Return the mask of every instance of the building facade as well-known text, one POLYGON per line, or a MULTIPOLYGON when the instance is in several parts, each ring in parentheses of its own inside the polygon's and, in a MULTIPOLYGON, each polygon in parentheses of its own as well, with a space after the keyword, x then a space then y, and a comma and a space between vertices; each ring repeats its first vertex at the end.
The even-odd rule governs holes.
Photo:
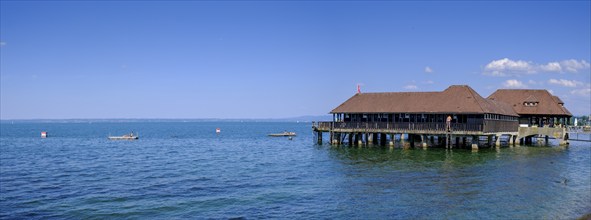
POLYGON ((496 91, 488 97, 488 99, 501 102, 508 103, 519 116, 519 124, 523 127, 561 127, 564 125, 568 124, 572 115, 564 106, 564 102, 558 97, 553 95, 546 90, 518 89, 501 89, 496 91))
POLYGON ((482 97, 471 88, 465 85, 459 86, 451 86, 442 92, 401 92, 379 93, 358 93, 331 111, 336 127, 357 127, 363 124, 389 126, 391 127, 411 125, 418 130, 425 128, 429 130, 447 130, 447 118, 451 116, 450 131, 493 132, 517 132, 517 122, 518 116, 511 107, 506 104, 482 97))
POLYGON ((405 92, 357 93, 330 112, 333 116, 333 121, 313 123, 313 130, 317 133, 318 143, 322 143, 322 133, 327 131, 330 135, 330 143, 340 144, 348 140, 349 144, 361 145, 367 143, 378 143, 383 146, 388 141, 392 146, 397 136, 402 141, 408 139, 412 146, 417 140, 425 147, 430 145, 452 147, 454 142, 456 146, 466 146, 469 138, 473 149, 478 147, 480 137, 486 136, 489 145, 493 142, 499 147, 501 137, 507 137, 509 144, 526 142, 531 142, 532 137, 545 136, 547 141, 549 135, 561 140, 561 144, 565 143, 568 138, 564 129, 558 130, 554 126, 567 123, 571 115, 558 97, 552 95, 545 90, 498 90, 489 97, 485 99, 467 85, 453 85, 440 92, 405 92), (543 129, 529 128, 531 126, 547 126, 543 129))

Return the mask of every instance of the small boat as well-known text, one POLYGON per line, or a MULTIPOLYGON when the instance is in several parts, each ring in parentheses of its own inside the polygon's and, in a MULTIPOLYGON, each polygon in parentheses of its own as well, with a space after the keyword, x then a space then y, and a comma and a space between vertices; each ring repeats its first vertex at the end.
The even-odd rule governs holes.
POLYGON ((287 132, 273 134, 269 134, 268 136, 277 137, 284 137, 286 136, 290 137, 292 136, 296 136, 296 133, 294 132, 289 132, 285 131, 287 132))
POLYGON ((128 134, 120 136, 109 136, 108 139, 113 140, 135 140, 139 138, 140 137, 132 132, 129 134, 128 134))

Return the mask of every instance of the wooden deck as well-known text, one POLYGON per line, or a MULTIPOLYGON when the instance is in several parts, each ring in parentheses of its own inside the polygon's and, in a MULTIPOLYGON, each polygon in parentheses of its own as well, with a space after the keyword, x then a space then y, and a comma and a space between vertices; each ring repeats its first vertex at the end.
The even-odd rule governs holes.
POLYGON ((451 123, 449 132, 445 123, 405 122, 315 122, 312 124, 314 131, 321 132, 331 132, 354 133, 360 132, 363 133, 385 133, 438 134, 471 135, 484 135, 502 132, 517 132, 518 126, 517 121, 487 121, 481 124, 451 123))
POLYGON ((513 144, 514 140, 518 135, 518 130, 519 126, 517 121, 489 120, 483 120, 482 123, 451 123, 449 131, 446 123, 434 122, 313 122, 312 126, 317 138, 317 143, 322 144, 322 133, 329 133, 329 140, 331 144, 341 144, 346 142, 350 145, 356 145, 358 146, 375 143, 379 145, 388 145, 393 146, 395 137, 399 136, 401 139, 404 134, 411 146, 415 146, 414 142, 418 141, 424 147, 435 145, 448 147, 452 147, 452 142, 459 146, 471 145, 472 149, 478 149, 478 141, 480 136, 487 136, 489 145, 500 145, 502 136, 508 137, 509 144, 513 144), (471 139, 473 143, 466 143, 467 138, 471 139), (438 140, 435 143, 434 138, 438 140))
MULTIPOLYGON (((526 144, 531 143, 533 138, 551 138, 560 140, 560 145, 568 144, 569 137, 565 128, 557 127, 519 127, 516 121, 485 121, 481 124, 451 123, 449 132, 445 123, 383 122, 313 122, 312 127, 318 138, 318 143, 322 143, 322 133, 326 132, 330 134, 330 142, 338 144, 342 143, 347 136, 349 143, 355 143, 359 145, 367 143, 385 143, 389 141, 391 146, 395 135, 408 134, 410 140, 419 139, 424 147, 428 139, 435 136, 449 142, 450 139, 466 138, 467 137, 477 140, 479 136, 488 136, 488 140, 499 147, 501 136, 508 137, 508 143, 526 144)), ((473 148, 477 148, 477 145, 472 145, 473 148)))

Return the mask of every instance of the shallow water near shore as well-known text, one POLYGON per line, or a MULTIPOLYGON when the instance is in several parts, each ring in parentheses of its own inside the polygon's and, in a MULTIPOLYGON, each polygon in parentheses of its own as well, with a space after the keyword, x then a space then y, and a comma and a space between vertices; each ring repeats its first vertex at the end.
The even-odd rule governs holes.
POLYGON ((0 126, 0 219, 27 218, 237 218, 388 218, 533 219, 546 218, 573 219, 591 212, 591 143, 573 141, 569 147, 559 147, 554 141, 548 146, 523 146, 481 149, 476 152, 463 149, 422 149, 333 147, 315 144, 310 123, 204 122, 178 122, 61 123, 3 122, 0 126), (111 141, 106 138, 109 134, 120 135, 131 131, 139 132, 140 139, 135 141, 111 141), (284 137, 267 137, 271 133, 279 133, 285 130, 296 132, 297 136, 290 140, 284 137), (40 139, 40 131, 49 131, 49 138, 40 139), (215 134, 216 127, 221 129, 221 134, 215 134))

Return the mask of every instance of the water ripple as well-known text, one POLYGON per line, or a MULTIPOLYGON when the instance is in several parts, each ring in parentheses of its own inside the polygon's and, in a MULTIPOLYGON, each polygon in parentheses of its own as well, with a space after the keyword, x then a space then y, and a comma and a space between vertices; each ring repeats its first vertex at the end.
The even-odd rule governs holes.
POLYGON ((322 146, 313 145, 309 124, 283 123, 147 123, 42 124, 54 135, 46 139, 38 139, 36 129, 40 124, 3 124, 0 139, 0 219, 89 219, 188 218, 241 219, 276 218, 299 219, 303 218, 388 219, 512 219, 577 218, 591 211, 591 146, 573 142, 570 147, 546 146, 482 149, 477 152, 467 150, 358 148, 322 146), (141 128, 142 140, 126 142, 107 141, 105 137, 108 133, 123 133, 141 128), (266 134, 287 129, 299 134, 292 141, 285 138, 268 138, 266 134), (223 127, 223 133, 217 136, 214 131, 216 127, 223 127))

